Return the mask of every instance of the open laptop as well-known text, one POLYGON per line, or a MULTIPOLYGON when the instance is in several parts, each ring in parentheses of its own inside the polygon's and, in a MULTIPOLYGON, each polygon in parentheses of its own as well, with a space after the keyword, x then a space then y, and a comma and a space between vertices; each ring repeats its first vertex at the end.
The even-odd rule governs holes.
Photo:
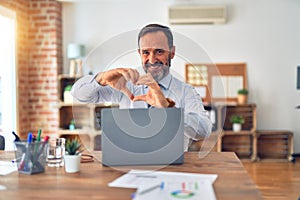
POLYGON ((142 165, 158 165, 181 164, 184 162, 184 126, 183 109, 179 108, 153 108, 147 109, 143 108, 139 109, 129 109, 107 108, 101 110, 102 140, 102 164, 108 166, 119 166, 142 165))

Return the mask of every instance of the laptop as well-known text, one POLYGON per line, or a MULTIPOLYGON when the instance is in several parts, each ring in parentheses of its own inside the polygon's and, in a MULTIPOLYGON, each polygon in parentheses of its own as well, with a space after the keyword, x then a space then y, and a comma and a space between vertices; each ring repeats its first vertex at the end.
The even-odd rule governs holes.
POLYGON ((143 165, 158 165, 181 164, 184 162, 184 126, 183 109, 179 108, 153 108, 147 109, 143 108, 131 109, 107 108, 101 110, 102 140, 102 164, 105 166, 120 166, 143 165))

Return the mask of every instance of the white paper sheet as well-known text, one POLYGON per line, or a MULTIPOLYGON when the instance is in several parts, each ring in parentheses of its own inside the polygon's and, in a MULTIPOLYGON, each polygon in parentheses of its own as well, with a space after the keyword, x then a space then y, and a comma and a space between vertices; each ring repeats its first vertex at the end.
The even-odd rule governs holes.
POLYGON ((0 161, 0 175, 7 175, 15 171, 17 171, 17 167, 16 163, 13 163, 10 161, 11 162, 7 161, 0 161))
POLYGON ((116 179, 107 185, 111 187, 133 188, 137 188, 141 185, 145 183, 149 183, 149 185, 162 182, 162 181, 167 182, 175 180, 181 182, 186 181, 190 181, 207 180, 211 183, 212 183, 216 180, 217 176, 216 174, 207 174, 187 173, 173 172, 153 171, 135 170, 131 170, 126 174, 116 179))
POLYGON ((137 188, 137 191, 132 199, 137 200, 164 199, 169 200, 183 198, 192 200, 201 199, 211 200, 215 200, 215 196, 213 188, 213 184, 217 177, 217 174, 207 174, 187 173, 173 172, 153 171, 135 170, 131 170, 126 174, 116 179, 112 182, 108 184, 111 187, 133 188, 137 188), (158 187, 163 183, 164 187, 158 187))
POLYGON ((173 182, 166 182, 163 187, 155 187, 157 188, 151 190, 151 186, 149 191, 149 186, 145 185, 140 185, 136 193, 133 197, 134 200, 151 200, 155 199, 172 200, 184 199, 195 200, 203 199, 208 200, 214 200, 216 199, 212 183, 207 179, 203 179, 205 180, 200 180, 193 182, 194 181, 189 181, 179 182, 176 180, 171 181, 173 182))

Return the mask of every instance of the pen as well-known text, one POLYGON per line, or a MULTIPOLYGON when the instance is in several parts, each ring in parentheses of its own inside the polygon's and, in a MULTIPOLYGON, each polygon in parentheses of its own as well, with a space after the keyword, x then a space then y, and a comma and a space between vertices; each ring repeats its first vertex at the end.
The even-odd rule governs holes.
POLYGON ((34 151, 33 160, 33 165, 35 168, 35 165, 37 157, 39 157, 39 154, 36 154, 38 150, 39 149, 37 149, 40 144, 39 145, 41 138, 41 132, 42 132, 40 128, 38 131, 37 137, 35 143, 34 151))
POLYGON ((45 146, 47 143, 49 139, 49 136, 45 136, 44 141, 43 139, 43 143, 40 147, 38 151, 38 155, 42 154, 43 151, 45 146))
POLYGON ((12 134, 15 136, 15 140, 13 141, 20 141, 20 139, 18 135, 13 131, 12 134))
POLYGON ((157 176, 151 175, 136 175, 137 178, 157 178, 157 176))
MULTIPOLYGON (((20 163, 19 168, 19 170, 23 170, 23 168, 25 168, 24 170, 28 167, 24 165, 26 164, 25 163, 27 162, 27 154, 29 154, 29 145, 31 142, 32 138, 32 134, 30 131, 28 134, 26 147, 25 152, 23 152, 20 163)), ((14 131, 13 134, 15 135, 14 131)), ((17 136, 16 139, 18 138, 17 136)))
POLYGON ((49 136, 45 136, 44 140, 42 141, 44 142, 38 141, 40 142, 37 142, 39 147, 38 148, 37 152, 34 156, 33 161, 33 170, 36 170, 34 169, 38 170, 43 169, 43 165, 42 167, 41 164, 39 161, 40 156, 44 154, 43 153, 45 146, 47 143, 49 139, 49 136))
POLYGON ((40 142, 42 130, 40 128, 38 131, 37 140, 35 141, 40 142))
POLYGON ((161 183, 148 188, 144 190, 137 193, 133 193, 132 196, 132 198, 135 198, 137 194, 138 195, 143 195, 152 191, 159 188, 162 190, 164 189, 164 182, 161 182, 161 183))
POLYGON ((27 142, 28 147, 29 145, 32 141, 32 137, 33 137, 31 132, 28 133, 27 142))
POLYGON ((25 162, 25 157, 26 153, 23 153, 22 156, 19 168, 19 170, 22 170, 24 168, 25 162))
POLYGON ((24 163, 23 167, 24 165, 24 170, 26 171, 28 170, 28 166, 30 157, 29 158, 30 149, 30 145, 32 141, 32 137, 33 137, 31 132, 28 133, 27 141, 26 150, 24 159, 24 163))

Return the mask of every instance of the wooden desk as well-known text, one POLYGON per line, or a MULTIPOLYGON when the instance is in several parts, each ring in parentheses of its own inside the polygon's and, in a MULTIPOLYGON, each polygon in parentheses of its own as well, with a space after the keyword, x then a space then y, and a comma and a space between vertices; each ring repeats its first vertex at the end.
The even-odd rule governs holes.
MULTIPOLYGON (((118 167, 118 169, 107 167, 103 167, 99 160, 92 163, 82 163, 80 173, 72 174, 65 173, 64 168, 53 168, 47 167, 45 173, 32 175, 20 174, 17 172, 4 176, 0 177, 0 185, 6 186, 7 190, 0 191, 1 197, 5 197, 5 199, 81 199, 101 199, 105 200, 122 199, 130 199, 132 194, 135 190, 131 189, 117 188, 112 188, 107 186, 109 182, 124 174, 131 169, 143 169, 150 170, 152 167, 118 167)), ((210 174, 219 174, 214 184, 214 188, 217 199, 223 200, 224 199, 232 200, 237 199, 262 199, 259 191, 247 173, 240 161, 234 153, 230 152, 211 152, 208 156, 203 159, 199 160, 197 153, 189 152, 185 154, 185 164, 164 167, 161 171, 167 171, 186 172, 210 174)), ((0 160, 9 160, 13 158, 14 154, 1 151, 0 156, 0 160)))

